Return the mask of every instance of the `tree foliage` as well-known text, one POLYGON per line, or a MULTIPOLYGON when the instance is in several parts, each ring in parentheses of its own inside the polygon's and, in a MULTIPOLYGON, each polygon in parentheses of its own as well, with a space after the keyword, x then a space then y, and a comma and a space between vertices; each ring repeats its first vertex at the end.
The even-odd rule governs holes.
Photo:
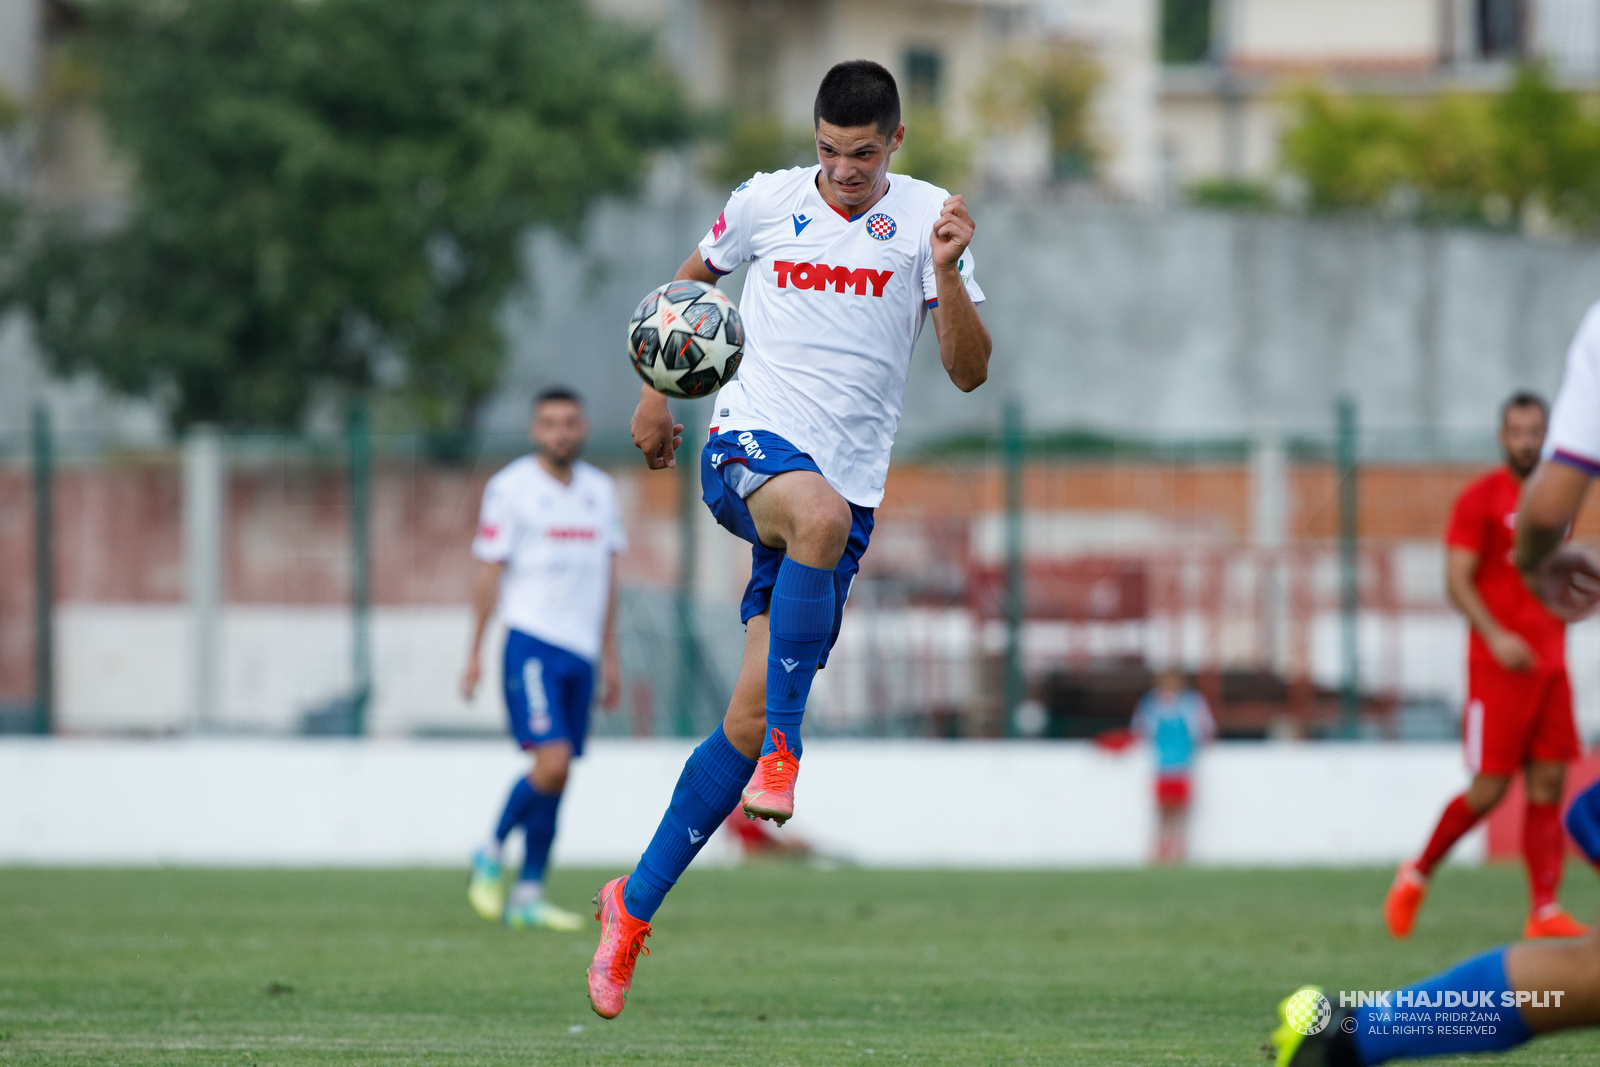
POLYGON ((1408 107, 1380 98, 1339 99, 1314 89, 1300 96, 1298 123, 1285 135, 1282 154, 1288 169, 1306 181, 1312 206, 1324 209, 1398 208, 1433 217, 1500 224, 1539 211, 1576 230, 1600 229, 1600 114, 1576 93, 1556 88, 1542 66, 1523 67, 1503 92, 1487 95, 1445 94, 1421 106, 1408 107))
POLYGON ((979 92, 979 111, 994 127, 1014 130, 1033 122, 1041 122, 1049 138, 1053 177, 1059 181, 1073 181, 1092 177, 1102 152, 1095 136, 1092 107, 1095 95, 1104 79, 1104 72, 1086 45, 1072 40, 1053 40, 1036 47, 1016 50, 997 61, 979 92))
POLYGON ((949 190, 959 192, 970 172, 972 164, 972 145, 966 140, 952 136, 947 132, 940 109, 929 105, 911 107, 904 116, 906 135, 901 148, 891 156, 890 167, 892 172, 906 174, 949 190))
POLYGON ((295 426, 319 390, 354 391, 381 385, 402 395, 425 427, 462 426, 497 380, 505 349, 497 321, 507 293, 519 275, 521 236, 537 222, 576 226, 593 198, 634 188, 651 149, 683 137, 687 124, 680 94, 645 35, 596 20, 578 0, 104 0, 89 7, 81 58, 97 72, 97 106, 135 177, 126 208, 112 225, 87 225, 82 210, 38 225, 16 286, 58 371, 92 371, 118 391, 165 394, 176 422, 215 421, 234 426, 295 426))

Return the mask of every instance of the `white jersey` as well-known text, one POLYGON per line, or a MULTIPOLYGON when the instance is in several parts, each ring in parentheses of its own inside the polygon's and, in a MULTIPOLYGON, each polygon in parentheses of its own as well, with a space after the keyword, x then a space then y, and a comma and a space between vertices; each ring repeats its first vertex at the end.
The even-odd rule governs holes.
POLYGON ((1586 313, 1568 350, 1565 373, 1552 413, 1543 448, 1544 459, 1555 458, 1574 465, 1592 476, 1600 476, 1600 303, 1596 303, 1586 313))
POLYGON ((504 625, 593 661, 600 655, 610 595, 611 557, 627 549, 612 477, 584 462, 575 462, 569 486, 548 474, 532 455, 514 460, 489 480, 484 492, 473 554, 478 560, 505 564, 500 585, 498 611, 504 625))
MULTIPOLYGON (((812 457, 828 481, 850 502, 871 507, 881 503, 893 438, 902 414, 910 358, 929 309, 938 302, 930 242, 933 226, 949 193, 935 186, 900 174, 890 174, 887 194, 867 211, 848 219, 824 200, 816 185, 819 166, 758 174, 738 188, 698 248, 709 269, 722 275, 751 260, 739 311, 746 328, 745 354, 736 380, 719 392, 711 421, 715 431, 758 429, 775 432, 812 457)), ((973 256, 969 247, 958 267, 973 301, 985 299, 973 276, 973 256)))

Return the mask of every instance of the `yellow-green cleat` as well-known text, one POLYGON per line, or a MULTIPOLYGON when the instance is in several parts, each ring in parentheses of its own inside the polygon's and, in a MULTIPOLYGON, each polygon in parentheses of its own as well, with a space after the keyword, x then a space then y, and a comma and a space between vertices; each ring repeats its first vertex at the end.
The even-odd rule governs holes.
POLYGON ((480 848, 474 855, 468 887, 468 900, 474 911, 487 921, 496 922, 500 921, 505 910, 506 890, 501 862, 485 848, 480 848))
POLYGON ((584 924, 581 916, 557 907, 541 897, 510 904, 505 910, 504 921, 506 926, 513 929, 546 929, 569 932, 581 930, 584 924))
POLYGON ((1346 1021, 1351 1015, 1347 1009, 1334 1009, 1319 987, 1308 985, 1300 988, 1278 1004, 1279 1027, 1272 1033, 1270 1045, 1263 1048, 1273 1059, 1274 1067, 1358 1067, 1353 1043, 1346 1021))

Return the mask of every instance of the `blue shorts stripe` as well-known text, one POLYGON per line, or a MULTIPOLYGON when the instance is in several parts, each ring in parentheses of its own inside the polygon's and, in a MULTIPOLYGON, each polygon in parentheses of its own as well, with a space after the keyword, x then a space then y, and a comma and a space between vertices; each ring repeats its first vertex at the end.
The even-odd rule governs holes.
POLYGON ((589 712, 593 694, 594 674, 591 662, 573 653, 514 629, 508 631, 503 660, 503 689, 510 731, 521 747, 527 749, 562 740, 571 744, 575 756, 582 753, 587 732, 589 712))

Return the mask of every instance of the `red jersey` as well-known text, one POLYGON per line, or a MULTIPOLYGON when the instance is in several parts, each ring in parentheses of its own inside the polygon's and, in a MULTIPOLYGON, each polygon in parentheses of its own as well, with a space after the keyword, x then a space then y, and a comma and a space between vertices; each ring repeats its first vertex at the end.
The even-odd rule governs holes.
MULTIPOLYGON (((1492 616, 1505 628, 1523 637, 1538 659, 1536 670, 1565 669, 1565 626, 1528 589, 1512 560, 1520 486, 1509 470, 1503 466, 1468 485, 1456 500, 1446 538, 1447 545, 1475 552, 1479 560, 1473 583, 1492 616)), ((1498 666, 1484 639, 1473 629, 1470 641, 1469 664, 1498 666)))

